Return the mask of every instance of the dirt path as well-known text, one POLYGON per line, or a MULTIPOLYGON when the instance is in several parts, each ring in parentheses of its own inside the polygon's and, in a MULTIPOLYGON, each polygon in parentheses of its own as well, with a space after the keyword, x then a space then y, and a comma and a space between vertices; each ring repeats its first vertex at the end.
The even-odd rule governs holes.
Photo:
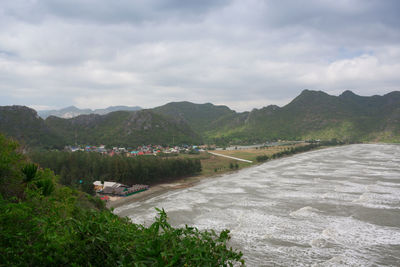
POLYGON ((251 163, 253 163, 253 161, 242 159, 234 157, 221 154, 209 151, 207 152, 213 155, 224 157, 240 161, 251 163))

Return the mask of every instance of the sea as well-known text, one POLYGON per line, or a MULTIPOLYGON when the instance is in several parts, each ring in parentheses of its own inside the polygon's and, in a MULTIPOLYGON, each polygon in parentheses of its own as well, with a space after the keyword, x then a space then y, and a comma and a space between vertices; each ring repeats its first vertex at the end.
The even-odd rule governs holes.
POLYGON ((171 191, 146 200, 125 205, 113 210, 119 216, 127 216, 135 223, 150 225, 156 215, 155 207, 164 208, 173 226, 191 225, 201 229, 230 230, 231 237, 230 246, 243 252, 247 266, 400 266, 400 145, 392 144, 357 144, 316 150, 267 162, 263 164, 221 176, 204 179, 193 187, 171 191))

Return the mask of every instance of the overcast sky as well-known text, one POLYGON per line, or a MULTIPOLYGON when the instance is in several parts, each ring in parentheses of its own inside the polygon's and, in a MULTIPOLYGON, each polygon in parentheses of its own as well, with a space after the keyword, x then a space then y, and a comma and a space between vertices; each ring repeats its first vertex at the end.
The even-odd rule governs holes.
POLYGON ((215 0, 2 0, 0 7, 0 105, 25 105, 40 109, 59 108, 72 105, 82 108, 101 108, 113 105, 152 107, 175 101, 207 102, 226 105, 237 111, 249 110, 271 104, 284 105, 299 94, 303 89, 320 90, 336 95, 348 89, 360 95, 383 94, 400 89, 400 0, 309 0, 305 1, 215 0))

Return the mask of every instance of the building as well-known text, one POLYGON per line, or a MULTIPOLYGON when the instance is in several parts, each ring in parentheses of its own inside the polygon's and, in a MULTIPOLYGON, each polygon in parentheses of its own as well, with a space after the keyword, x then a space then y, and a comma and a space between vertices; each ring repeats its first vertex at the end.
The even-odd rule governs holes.
POLYGON ((102 191, 107 188, 117 188, 119 187, 128 188, 129 186, 114 182, 104 181, 104 183, 103 183, 100 181, 95 181, 94 183, 93 181, 94 188, 96 192, 98 192, 102 191))
POLYGON ((96 192, 103 194, 110 195, 123 196, 127 196, 140 192, 147 190, 150 187, 147 185, 143 185, 137 184, 130 187, 126 185, 114 182, 110 182, 106 181, 105 180, 103 184, 101 181, 95 181, 93 184, 96 192))

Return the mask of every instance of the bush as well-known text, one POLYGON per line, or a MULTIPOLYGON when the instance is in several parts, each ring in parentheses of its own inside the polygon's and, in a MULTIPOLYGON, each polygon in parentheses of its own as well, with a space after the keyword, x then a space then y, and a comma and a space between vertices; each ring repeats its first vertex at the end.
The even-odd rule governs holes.
POLYGON ((54 191, 55 187, 52 180, 48 178, 46 179, 42 179, 35 182, 37 183, 35 183, 39 190, 40 188, 41 192, 44 196, 48 196, 54 191))
POLYGON ((257 162, 264 162, 269 160, 270 158, 266 155, 261 155, 256 157, 257 162))

